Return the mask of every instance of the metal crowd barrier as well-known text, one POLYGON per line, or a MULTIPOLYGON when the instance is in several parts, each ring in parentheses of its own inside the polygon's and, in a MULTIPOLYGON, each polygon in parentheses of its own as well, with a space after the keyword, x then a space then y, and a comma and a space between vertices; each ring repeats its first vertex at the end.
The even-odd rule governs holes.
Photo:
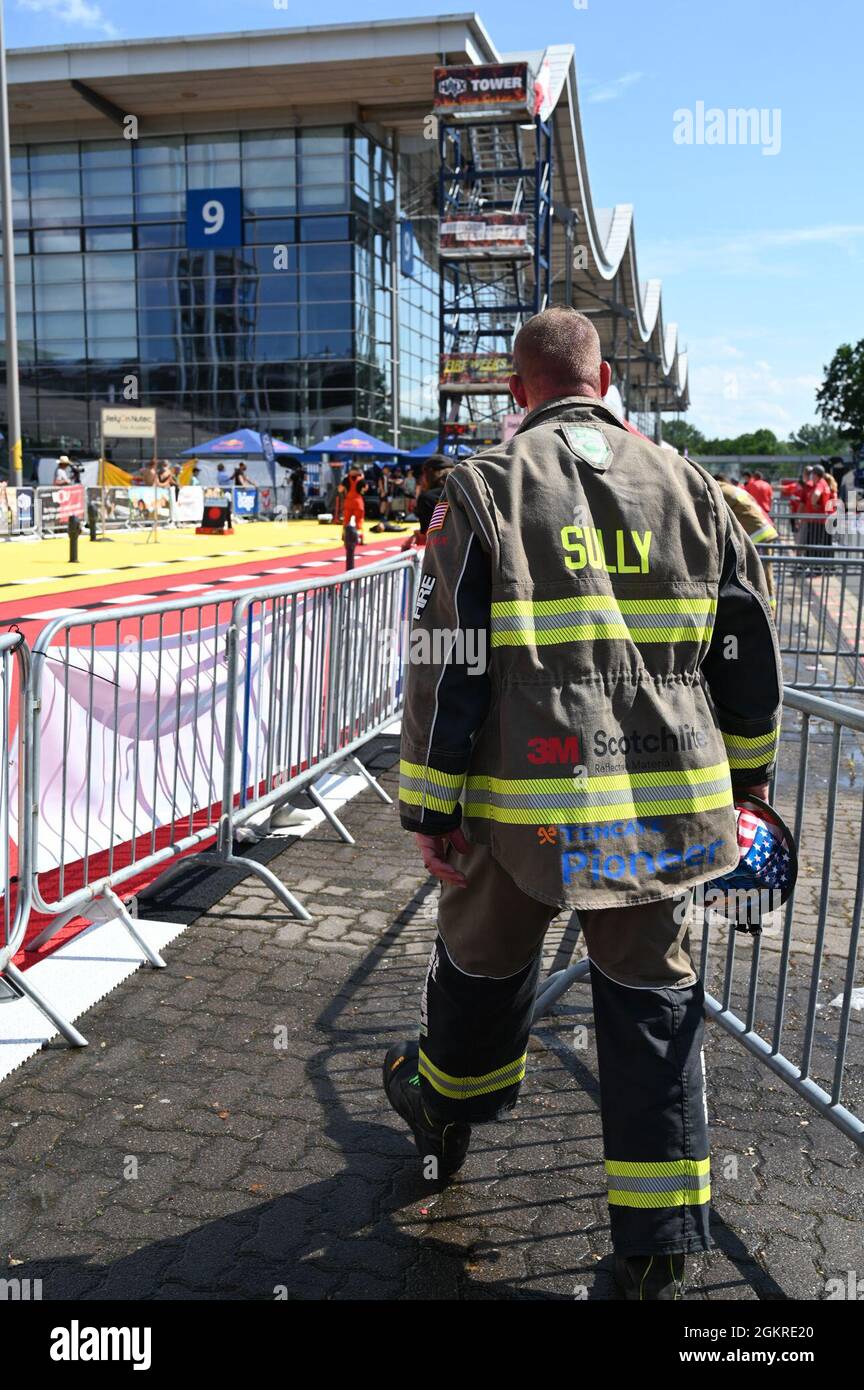
POLYGON ((773 574, 776 600, 775 618, 786 683, 800 689, 811 689, 840 694, 864 693, 864 661, 860 652, 864 617, 864 551, 840 548, 815 550, 809 555, 796 554, 782 546, 760 547, 763 562, 770 565, 773 574))
POLYGON ((92 921, 119 919, 152 966, 165 964, 143 937, 117 889, 153 869, 180 869, 180 857, 190 853, 258 876, 299 919, 311 920, 304 907, 265 865, 233 854, 235 836, 251 817, 303 791, 346 838, 351 839, 313 785, 323 773, 348 759, 385 800, 390 800, 355 756, 357 748, 397 719, 401 705, 404 648, 419 560, 410 555, 327 579, 170 603, 136 605, 105 614, 68 614, 47 624, 34 644, 31 707, 33 723, 33 808, 39 822, 31 874, 33 908, 52 919, 26 949, 35 951, 75 916, 92 921))
MULTIPOLYGON (((855 983, 864 894, 864 800, 859 782, 847 773, 849 786, 841 788, 841 757, 860 760, 864 749, 864 712, 796 690, 787 690, 783 702, 788 715, 801 717, 794 742, 782 740, 780 765, 771 795, 790 825, 799 848, 800 870, 797 888, 777 916, 779 920, 761 935, 744 935, 725 925, 718 927, 704 915, 697 967, 706 985, 707 1014, 760 1062, 854 1142, 864 1149, 864 1114, 859 1101, 857 1114, 843 1102, 852 1011, 856 1004, 855 983), (832 959, 839 962, 836 1000, 820 999, 820 989, 832 959), (806 987, 799 986, 792 953, 812 955, 806 987), (839 900, 844 870, 854 886, 851 910, 846 916, 839 900), (783 752, 798 748, 797 777, 791 777, 783 752), (824 830, 821 837, 810 838, 810 829, 824 810, 824 830), (714 945, 724 946, 723 957, 713 960, 714 945), (855 867, 838 862, 852 851, 855 867), (838 1010, 833 1018, 826 1011, 832 1006, 838 1010)), ((535 1007, 535 1023, 578 981, 588 978, 588 960, 567 966, 578 936, 578 913, 574 913, 554 970, 541 985, 535 1007)), ((856 1090, 860 1097, 864 1060, 858 1052, 856 1090)))
POLYGON ((31 908, 34 819, 32 815, 33 726, 29 713, 31 656, 23 635, 14 632, 0 636, 0 736, 2 751, 0 775, 0 909, 2 916, 2 936, 0 940, 0 1000, 25 996, 51 1021, 72 1045, 84 1045, 85 1039, 34 986, 31 978, 12 964, 26 933, 31 908), (17 751, 17 787, 13 793, 12 777, 13 757, 17 751), (13 795, 18 805, 13 837, 13 795))

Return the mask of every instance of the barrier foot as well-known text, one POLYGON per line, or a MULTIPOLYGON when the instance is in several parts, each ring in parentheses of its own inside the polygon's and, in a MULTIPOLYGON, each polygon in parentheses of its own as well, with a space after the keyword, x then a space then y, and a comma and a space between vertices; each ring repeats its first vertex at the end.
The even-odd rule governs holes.
POLYGON ((374 776, 356 756, 352 756, 350 760, 369 785, 379 798, 386 804, 393 805, 393 800, 380 784, 374 776))
POLYGON ((545 980, 536 997, 532 1021, 537 1022, 542 1015, 548 1011, 556 1001, 566 993, 573 984, 589 975, 590 965, 587 959, 551 975, 545 980))
POLYGON ((268 867, 253 860, 231 854, 225 857, 211 853, 222 865, 238 868, 242 867, 246 872, 256 875, 292 913, 300 921, 311 922, 314 918, 268 867))
POLYGON ((40 933, 24 947, 26 953, 36 952, 44 944, 50 940, 70 921, 79 916, 87 916, 77 907, 60 914, 46 925, 40 933))
POLYGON ((326 804, 313 786, 308 786, 305 793, 314 803, 333 827, 345 844, 354 845, 356 842, 347 829, 331 809, 326 804))
POLYGON ((50 1020, 71 1046, 86 1047, 88 1043, 87 1039, 51 1005, 49 1001, 34 987, 25 974, 10 963, 5 967, 4 973, 14 984, 16 988, 36 1006, 44 1016, 50 1020))
POLYGON ((135 922, 125 905, 112 889, 106 888, 101 903, 97 900, 88 907, 83 914, 93 921, 119 919, 137 946, 151 966, 155 968, 166 968, 166 963, 159 954, 143 938, 136 927, 135 922))

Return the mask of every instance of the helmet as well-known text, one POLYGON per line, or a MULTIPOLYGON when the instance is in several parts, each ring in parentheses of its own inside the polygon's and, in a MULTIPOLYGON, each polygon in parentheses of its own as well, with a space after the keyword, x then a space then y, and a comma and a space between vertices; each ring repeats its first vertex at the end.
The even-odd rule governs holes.
POLYGON ((716 909, 738 930, 759 933, 763 917, 785 903, 794 889, 798 870, 797 852, 793 836, 775 809, 757 797, 747 795, 735 799, 739 861, 737 866, 706 885, 705 903, 716 909))

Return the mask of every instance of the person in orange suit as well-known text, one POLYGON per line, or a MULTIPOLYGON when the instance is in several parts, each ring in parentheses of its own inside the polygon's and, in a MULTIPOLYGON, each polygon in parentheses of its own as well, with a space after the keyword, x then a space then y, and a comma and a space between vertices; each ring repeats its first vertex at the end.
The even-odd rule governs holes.
POLYGON ((354 465, 349 470, 345 478, 344 509, 344 524, 347 528, 353 521, 358 533, 359 543, 364 543, 363 526, 365 518, 365 504, 363 495, 368 489, 360 466, 354 465))

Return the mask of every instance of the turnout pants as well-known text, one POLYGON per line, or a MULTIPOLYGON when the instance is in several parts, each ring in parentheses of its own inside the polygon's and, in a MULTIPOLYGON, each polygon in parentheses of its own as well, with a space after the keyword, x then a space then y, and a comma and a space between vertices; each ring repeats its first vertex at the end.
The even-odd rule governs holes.
MULTIPOLYGON (((690 959, 685 896, 653 904, 578 913, 590 959, 607 1185, 613 1246, 620 1256, 709 1249, 709 1157, 702 1054, 704 992, 690 959)), ((426 1109, 439 1118, 476 1124, 495 1119, 514 1108, 525 1071, 532 1012, 539 978, 542 940, 557 910, 524 894, 482 844, 474 844, 469 856, 450 851, 449 860, 467 876, 467 888, 442 885, 437 929, 421 1000, 420 1083, 426 1109)))

